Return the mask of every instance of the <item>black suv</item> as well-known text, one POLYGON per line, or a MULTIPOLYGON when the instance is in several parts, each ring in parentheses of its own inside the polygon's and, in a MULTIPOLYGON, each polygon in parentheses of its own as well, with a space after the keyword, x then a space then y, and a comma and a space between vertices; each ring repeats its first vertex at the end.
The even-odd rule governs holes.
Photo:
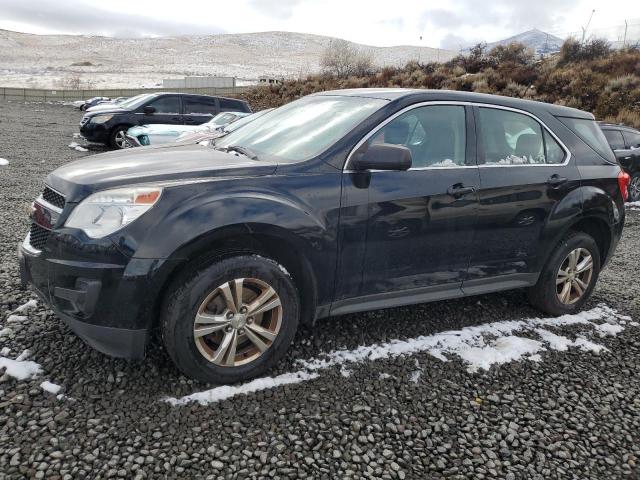
POLYGON ((553 315, 576 312, 590 296, 602 267, 611 259, 623 228, 628 175, 622 171, 592 115, 575 109, 505 97, 459 92, 393 89, 358 89, 313 94, 276 109, 210 145, 175 145, 106 153, 62 166, 47 177, 44 192, 33 204, 32 227, 19 250, 22 277, 84 341, 108 355, 142 358, 151 330, 158 327, 169 355, 184 373, 202 381, 233 382, 259 375, 285 354, 299 323, 335 315, 525 287, 534 306, 553 315))
POLYGON ((227 111, 252 112, 245 101, 235 99, 202 95, 174 93, 153 93, 135 96, 119 104, 107 106, 85 113, 80 123, 80 133, 88 141, 107 144, 113 148, 124 148, 128 146, 125 134, 129 128, 136 125, 151 124, 183 124, 196 125, 204 123, 220 112, 227 111))
POLYGON ((623 170, 629 174, 631 178, 629 186, 629 196, 628 200, 633 202, 640 201, 640 131, 628 126, 618 124, 604 123, 600 123, 600 126, 623 170))

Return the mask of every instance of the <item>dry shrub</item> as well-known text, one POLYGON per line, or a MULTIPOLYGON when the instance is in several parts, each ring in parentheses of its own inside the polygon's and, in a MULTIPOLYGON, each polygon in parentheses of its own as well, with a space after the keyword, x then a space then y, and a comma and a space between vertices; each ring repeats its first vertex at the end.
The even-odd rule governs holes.
POLYGON ((634 127, 640 129, 640 111, 634 111, 627 109, 622 109, 615 115, 606 116, 605 121, 613 123, 620 123, 634 127))

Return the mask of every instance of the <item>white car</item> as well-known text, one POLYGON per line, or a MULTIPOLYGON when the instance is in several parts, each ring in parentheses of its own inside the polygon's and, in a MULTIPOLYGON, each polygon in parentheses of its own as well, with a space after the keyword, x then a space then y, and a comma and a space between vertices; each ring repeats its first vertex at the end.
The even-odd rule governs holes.
POLYGON ((223 128, 241 118, 251 115, 250 113, 240 112, 221 112, 215 116, 209 121, 203 124, 197 125, 179 125, 155 124, 130 127, 125 135, 130 146, 138 146, 157 145, 169 143, 174 141, 182 134, 186 132, 192 133, 201 132, 214 132, 223 128))

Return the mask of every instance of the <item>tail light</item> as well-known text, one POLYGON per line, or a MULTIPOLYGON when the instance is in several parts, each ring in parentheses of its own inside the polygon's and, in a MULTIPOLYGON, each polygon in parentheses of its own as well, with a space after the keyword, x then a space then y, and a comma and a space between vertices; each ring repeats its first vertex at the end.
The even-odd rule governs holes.
POLYGON ((620 191, 622 195, 623 201, 627 201, 628 197, 628 189, 630 182, 630 175, 627 173, 621 170, 618 175, 618 183, 620 191))

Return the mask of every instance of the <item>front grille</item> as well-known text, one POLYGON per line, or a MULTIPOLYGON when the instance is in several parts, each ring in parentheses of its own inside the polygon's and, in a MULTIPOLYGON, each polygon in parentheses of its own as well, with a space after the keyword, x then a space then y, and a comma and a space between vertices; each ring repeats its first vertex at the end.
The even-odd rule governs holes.
POLYGON ((46 229, 32 222, 30 230, 29 242, 32 247, 38 250, 41 250, 47 242, 50 232, 46 229))
POLYGON ((41 197, 50 204, 61 209, 64 208, 65 202, 65 197, 53 190, 46 186, 41 197))

